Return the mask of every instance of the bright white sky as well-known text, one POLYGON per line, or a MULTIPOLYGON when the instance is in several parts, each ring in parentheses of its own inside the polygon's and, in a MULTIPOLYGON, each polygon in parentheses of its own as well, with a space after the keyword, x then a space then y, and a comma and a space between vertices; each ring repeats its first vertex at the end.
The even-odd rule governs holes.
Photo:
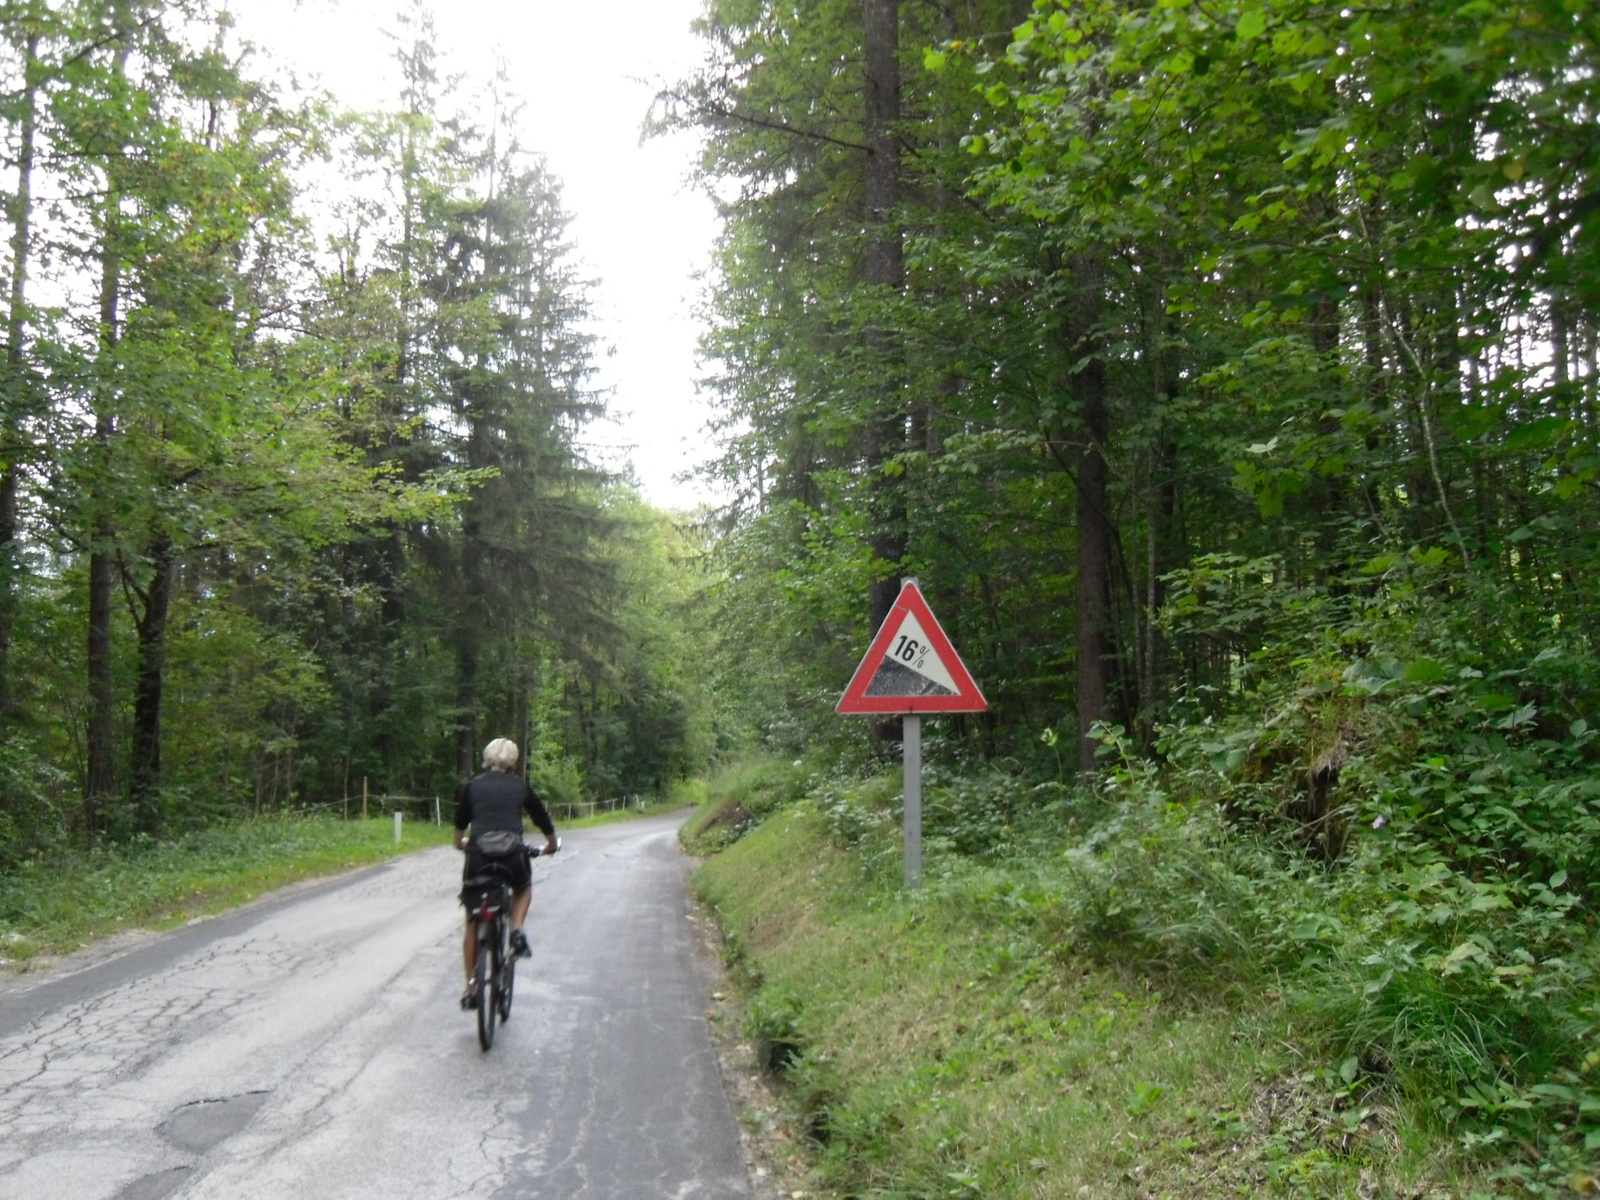
MULTIPOLYGON (((593 432, 611 466, 630 464, 648 500, 662 507, 689 507, 710 497, 703 484, 674 480, 708 456, 702 430, 707 414, 695 393, 696 273, 706 267, 716 227, 714 204, 687 179, 697 150, 692 138, 674 135, 639 144, 639 128, 660 82, 680 79, 702 58, 702 44, 688 31, 702 0, 614 0, 601 8, 565 0, 433 0, 439 73, 467 75, 463 88, 492 76, 497 58, 505 62, 511 88, 523 102, 523 144, 543 153, 562 184, 577 256, 597 285, 593 293, 600 342, 599 385, 609 389, 615 423, 593 432)), ((401 0, 228 0, 240 35, 354 108, 392 107, 399 97, 391 57, 401 0)))

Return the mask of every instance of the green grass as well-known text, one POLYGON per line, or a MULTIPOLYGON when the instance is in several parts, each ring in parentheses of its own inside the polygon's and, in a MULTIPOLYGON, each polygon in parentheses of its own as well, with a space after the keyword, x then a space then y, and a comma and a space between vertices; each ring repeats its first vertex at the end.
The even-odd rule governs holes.
POLYGON ((371 864, 393 856, 446 843, 450 830, 415 821, 404 822, 401 844, 394 844, 392 816, 348 821, 325 817, 264 817, 231 822, 167 843, 145 842, 86 854, 76 851, 32 859, 0 876, 0 965, 25 968, 34 957, 78 950, 109 934, 138 928, 165 929, 196 917, 216 914, 289 884, 371 864))
POLYGON ((719 916, 730 962, 745 994, 744 1032, 760 1044, 795 1048, 783 1091, 795 1127, 811 1135, 811 1196, 910 1198, 1217 1197, 1257 1194, 1285 1196, 1440 1197, 1465 1194, 1441 1143, 1396 1107, 1346 1085, 1303 1054, 1293 1008, 1270 988, 1168 996, 1152 975, 1123 971, 1052 937, 1052 927, 999 867, 935 876, 915 895, 895 888, 896 866, 841 844, 825 810, 802 803, 775 813, 699 868, 695 886, 719 916))

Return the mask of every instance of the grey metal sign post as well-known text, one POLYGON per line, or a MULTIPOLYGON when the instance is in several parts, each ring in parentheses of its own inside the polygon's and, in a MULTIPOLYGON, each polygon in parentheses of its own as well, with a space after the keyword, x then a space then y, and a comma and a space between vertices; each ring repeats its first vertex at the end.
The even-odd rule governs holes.
POLYGON ((835 709, 842 714, 901 715, 904 782, 904 887, 912 889, 919 887, 922 868, 921 732, 923 714, 986 711, 986 701, 922 596, 915 578, 906 578, 897 599, 835 709))
POLYGON ((908 890, 919 887, 922 864, 921 825, 921 731, 922 719, 919 714, 912 713, 902 716, 904 791, 904 853, 903 884, 908 890))

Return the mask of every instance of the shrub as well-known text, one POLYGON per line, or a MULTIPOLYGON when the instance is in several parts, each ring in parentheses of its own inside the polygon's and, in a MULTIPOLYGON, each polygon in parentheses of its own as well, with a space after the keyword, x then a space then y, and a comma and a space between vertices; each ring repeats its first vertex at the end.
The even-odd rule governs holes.
POLYGON ((13 732, 0 741, 0 867, 16 861, 29 850, 59 841, 65 835, 67 815, 60 801, 69 781, 61 770, 46 759, 32 741, 20 733, 13 732))

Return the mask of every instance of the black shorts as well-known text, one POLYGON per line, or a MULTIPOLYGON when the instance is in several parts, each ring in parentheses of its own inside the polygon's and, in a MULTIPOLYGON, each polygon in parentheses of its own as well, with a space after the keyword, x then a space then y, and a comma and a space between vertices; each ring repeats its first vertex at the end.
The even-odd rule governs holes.
POLYGON ((513 892, 525 891, 531 884, 531 875, 529 861, 523 846, 519 844, 513 852, 503 855, 491 856, 484 853, 474 840, 468 843, 463 874, 463 884, 482 872, 487 863, 500 864, 506 870, 513 892))

